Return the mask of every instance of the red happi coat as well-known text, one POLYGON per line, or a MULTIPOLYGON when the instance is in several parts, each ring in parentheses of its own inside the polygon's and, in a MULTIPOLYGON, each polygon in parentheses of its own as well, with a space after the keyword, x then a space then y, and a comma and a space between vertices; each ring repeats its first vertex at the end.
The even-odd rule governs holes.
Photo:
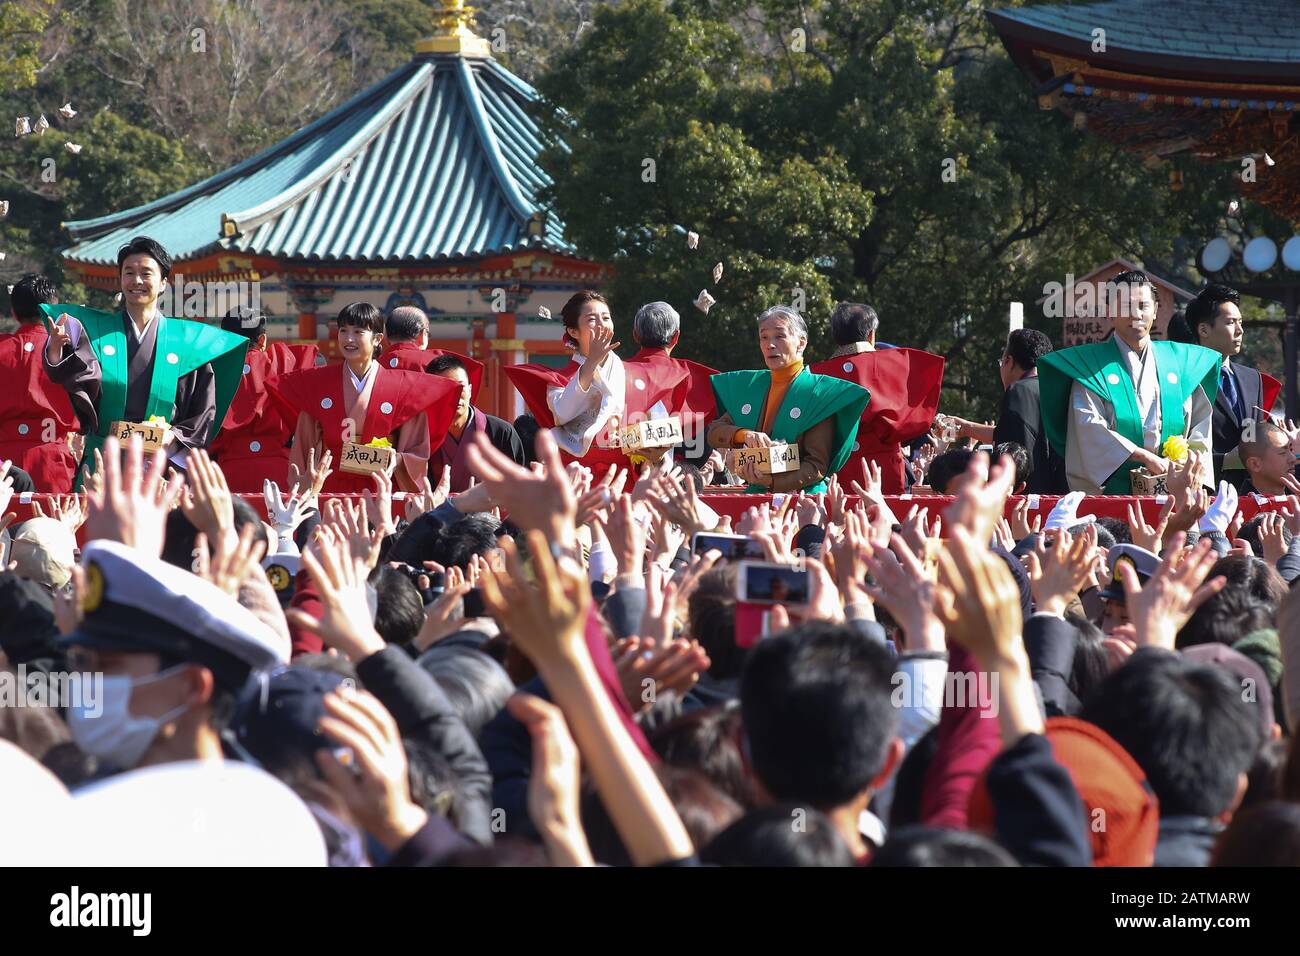
POLYGON ((41 322, 22 325, 15 333, 0 336, 0 461, 7 460, 29 473, 38 492, 69 493, 72 489, 78 462, 66 440, 67 433, 81 430, 67 392, 49 380, 42 367, 42 353, 49 335, 41 322))
MULTIPOLYGON (((423 412, 427 415, 431 453, 441 445, 454 418, 460 395, 460 388, 447 379, 422 373, 387 369, 380 364, 371 390, 364 422, 357 422, 353 441, 364 445, 377 438, 394 438, 400 428, 423 412)), ((343 386, 344 366, 330 365, 295 372, 277 378, 271 383, 274 390, 296 413, 307 415, 319 424, 325 448, 333 454, 335 470, 327 480, 323 490, 329 493, 357 493, 375 488, 370 476, 345 473, 340 470, 346 413, 343 386)))
POLYGON ((484 363, 458 352, 439 349, 420 349, 410 342, 401 342, 384 348, 379 360, 383 367, 408 371, 424 372, 433 360, 443 355, 453 355, 465 364, 471 388, 471 403, 477 402, 485 367, 484 363))
POLYGON ((943 376, 944 358, 924 351, 904 348, 892 348, 835 357, 813 364, 810 369, 815 373, 829 375, 861 385, 870 391, 870 400, 863 414, 853 452, 839 473, 847 480, 861 480, 864 461, 875 461, 881 469, 883 492, 888 495, 905 492, 905 465, 901 452, 901 444, 916 439, 927 432, 937 413, 943 376))
POLYGON ((261 493, 265 479, 270 478, 278 484, 284 484, 289 462, 288 443, 293 433, 298 413, 268 385, 277 376, 315 366, 318 349, 313 345, 292 346, 285 343, 270 342, 265 350, 250 348, 246 355, 242 378, 220 430, 208 449, 222 469, 231 490, 238 493, 261 493))
POLYGON ((630 371, 632 366, 643 365, 662 370, 663 375, 670 376, 673 369, 685 372, 685 376, 677 387, 671 400, 665 403, 670 414, 681 416, 684 437, 689 448, 698 435, 702 444, 708 426, 716 416, 716 397, 710 380, 711 376, 717 374, 717 370, 695 362, 671 357, 666 350, 643 348, 624 365, 630 371))
MULTIPOLYGON (((645 421, 652 407, 660 402, 672 412, 674 397, 688 380, 686 371, 677 367, 624 363, 625 385, 624 422, 645 421)), ((530 412, 543 428, 554 428, 556 423, 547 398, 547 388, 564 388, 580 368, 572 361, 560 369, 534 364, 525 364, 506 367, 504 373, 520 394, 530 412)), ((565 462, 578 461, 601 477, 609 468, 626 468, 629 462, 627 455, 618 447, 602 447, 603 434, 597 437, 587 454, 578 459, 562 450, 561 457, 565 462)))

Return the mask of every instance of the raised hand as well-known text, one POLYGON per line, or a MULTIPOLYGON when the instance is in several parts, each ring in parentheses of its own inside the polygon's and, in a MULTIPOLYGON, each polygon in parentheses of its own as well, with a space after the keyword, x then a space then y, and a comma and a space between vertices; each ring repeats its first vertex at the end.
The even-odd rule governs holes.
POLYGON ((233 499, 223 473, 202 448, 190 449, 187 460, 187 474, 188 494, 181 497, 181 507, 185 517, 217 547, 229 549, 234 539, 234 518, 233 499))
POLYGON ((132 437, 125 454, 125 467, 121 464, 123 456, 117 438, 111 437, 105 441, 102 465, 103 482, 92 493, 88 492, 85 540, 101 539, 118 541, 152 557, 161 557, 167 515, 180 496, 185 480, 176 474, 164 483, 163 474, 166 464, 166 453, 159 448, 153 455, 146 471, 143 464, 143 446, 139 435, 132 437))
MULTIPOLYGON (((74 493, 67 495, 51 495, 49 503, 50 512, 48 516, 38 499, 33 498, 31 504, 34 517, 50 517, 62 524, 74 533, 78 531, 85 520, 85 511, 82 507, 80 497, 74 493)), ((0 513, 3 513, 6 504, 0 500, 0 513)), ((0 476, 3 476, 5 469, 0 467, 0 476)), ((4 493, 0 488, 0 496, 4 493)))
POLYGON ((997 520, 1003 516, 1006 502, 1011 492, 1015 474, 1014 463, 1009 456, 1003 456, 1001 462, 989 468, 987 454, 976 452, 965 474, 955 479, 950 489, 956 497, 943 513, 945 527, 950 529, 958 525, 965 527, 975 538, 986 542, 991 540, 997 520))
POLYGON ((539 475, 518 465, 491 445, 482 434, 475 433, 468 446, 466 454, 469 468, 481 477, 494 501, 505 508, 512 523, 525 530, 535 529, 543 532, 545 539, 562 548, 571 549, 576 539, 575 524, 577 503, 567 478, 553 437, 545 429, 538 433, 536 445, 539 458, 544 466, 544 474, 539 475))
POLYGON ((554 561, 547 540, 541 531, 531 530, 525 535, 537 586, 529 585, 518 549, 509 537, 502 541, 506 569, 504 573, 490 572, 485 574, 481 585, 486 606, 520 651, 542 672, 552 665, 589 659, 585 643, 585 627, 591 603, 591 590, 585 574, 573 560, 554 561))
POLYGON ((646 528, 637 519, 629 496, 622 496, 613 504, 607 528, 607 535, 620 575, 630 575, 639 579, 644 573, 645 554, 647 535, 646 528))
POLYGON ((405 519, 409 522, 413 522, 424 514, 435 510, 449 498, 451 468, 443 467, 436 489, 427 476, 422 477, 420 491, 407 497, 404 510, 405 519))
POLYGON ((297 554, 299 550, 293 536, 294 531, 303 521, 317 513, 309 500, 293 494, 286 502, 279 487, 268 478, 264 480, 263 493, 269 521, 278 536, 276 553, 287 554, 297 554))
POLYGON ((579 752, 560 708, 541 698, 520 691, 508 699, 506 706, 511 714, 528 728, 532 745, 532 771, 529 777, 528 800, 529 815, 546 848, 551 863, 555 866, 594 866, 594 861, 580 820, 581 777, 579 752))
POLYGON ((1011 528, 1014 539, 1018 542, 1042 531, 1042 515, 1035 515, 1031 521, 1029 515, 1029 497, 1022 497, 1013 507, 1011 521, 1011 528))
POLYGON ((46 349, 51 364, 57 364, 62 361, 66 350, 73 346, 68 329, 68 323, 70 316, 66 313, 61 313, 59 317, 50 324, 46 349))
POLYGON ((289 623, 320 636, 325 644, 357 663, 383 649, 384 641, 374 628, 366 596, 367 570, 364 563, 354 560, 347 541, 330 527, 322 525, 313 542, 302 555, 302 564, 315 582, 321 601, 320 617, 313 617, 300 608, 290 608, 285 612, 289 623))
POLYGON ((1040 541, 1035 551, 1028 554, 1028 569, 1035 606, 1038 611, 1062 616, 1067 606, 1087 585, 1095 569, 1097 532, 1095 525, 1090 525, 1077 537, 1064 528, 1056 534, 1052 548, 1044 541, 1040 541))
POLYGON ((1147 523, 1140 504, 1131 502, 1127 507, 1132 543, 1150 552, 1158 554, 1161 550, 1161 545, 1173 511, 1174 501, 1171 495, 1163 505, 1154 525, 1147 523))
POLYGON ((326 502, 323 527, 332 531, 342 543, 350 560, 361 568, 366 576, 377 565, 382 548, 384 533, 380 528, 370 529, 365 508, 356 501, 331 498, 326 502))
POLYGON ((587 357, 587 361, 596 367, 600 367, 607 356, 615 351, 621 346, 621 342, 615 342, 613 329, 596 328, 593 332, 587 357))
POLYGON ((1136 573, 1130 564, 1122 562, 1117 565, 1125 595, 1130 622, 1134 626, 1137 644, 1174 650, 1177 633, 1199 606, 1226 586, 1227 580, 1221 576, 1205 581, 1217 558, 1210 540, 1204 539, 1186 553, 1182 551, 1184 536, 1179 533, 1155 572, 1145 585, 1139 584, 1136 573))
POLYGON ((867 558, 867 566, 876 583, 875 587, 867 589, 871 599, 886 609, 902 629, 908 650, 944 650, 944 627, 936 612, 935 578, 900 535, 894 535, 889 549, 878 549, 867 558))
POLYGON ((254 573, 261 573, 260 563, 265 552, 264 543, 252 540, 258 527, 250 522, 241 531, 236 539, 226 535, 214 540, 214 552, 209 558, 208 539, 206 533, 200 532, 195 538, 196 566, 194 571, 196 575, 209 581, 231 596, 237 598, 241 587, 254 573))
MULTIPOLYGON (((1237 514, 1239 494, 1235 486, 1226 481, 1220 481, 1217 494, 1204 516, 1200 520, 1199 525, 1200 531, 1216 531, 1229 533, 1234 518, 1237 514)), ((1236 533, 1228 534, 1230 539, 1236 533)))
POLYGON ((300 473, 294 464, 290 463, 288 478, 291 496, 301 496, 308 502, 316 502, 329 475, 333 473, 332 464, 333 459, 331 450, 325 450, 317 464, 315 449, 310 449, 308 453, 307 470, 305 475, 300 473))
POLYGON ((413 802, 410 794, 408 764, 400 732, 393 718, 376 697, 345 685, 324 697, 324 713, 319 722, 318 731, 352 753, 350 765, 345 767, 332 748, 325 747, 314 752, 317 766, 358 824, 386 848, 394 852, 424 826, 428 818, 426 812, 413 802))

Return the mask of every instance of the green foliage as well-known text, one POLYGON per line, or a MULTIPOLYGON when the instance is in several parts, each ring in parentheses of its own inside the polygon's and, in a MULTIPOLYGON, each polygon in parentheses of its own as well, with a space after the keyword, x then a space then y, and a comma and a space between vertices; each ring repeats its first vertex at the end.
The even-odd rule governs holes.
POLYGON ((84 149, 78 156, 64 155, 59 162, 67 169, 66 195, 63 203, 67 218, 87 218, 145 203, 191 184, 214 171, 186 149, 184 144, 131 124, 109 109, 94 115, 78 134, 84 149))
POLYGON ((0 93, 29 88, 36 84, 40 58, 41 35, 48 25, 55 0, 4 0, 0 5, 0 93))

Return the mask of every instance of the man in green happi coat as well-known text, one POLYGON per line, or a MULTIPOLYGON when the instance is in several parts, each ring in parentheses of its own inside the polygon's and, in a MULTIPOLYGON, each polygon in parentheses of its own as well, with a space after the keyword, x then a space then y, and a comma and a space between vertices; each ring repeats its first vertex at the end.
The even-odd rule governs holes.
POLYGON ((124 310, 107 312, 82 306, 42 305, 50 332, 44 351, 44 367, 50 380, 66 389, 86 437, 78 485, 87 468, 93 468, 94 450, 101 449, 115 421, 144 422, 160 417, 171 425, 171 442, 166 452, 174 463, 183 467, 186 449, 205 447, 217 432, 238 385, 249 340, 205 323, 163 316, 158 304, 171 272, 171 257, 157 241, 139 236, 120 248, 117 258, 124 310))
POLYGON ((1211 451, 1213 406, 1222 357, 1215 351, 1195 345, 1150 339, 1158 305, 1158 294, 1149 276, 1133 270, 1114 277, 1111 315, 1115 331, 1107 340, 1048 353, 1038 360, 1043 425, 1050 445, 1065 458, 1069 489, 1094 494, 1130 495, 1130 471, 1141 466, 1157 476, 1167 473, 1170 460, 1163 455, 1166 441, 1173 436, 1185 438, 1189 445, 1211 451))

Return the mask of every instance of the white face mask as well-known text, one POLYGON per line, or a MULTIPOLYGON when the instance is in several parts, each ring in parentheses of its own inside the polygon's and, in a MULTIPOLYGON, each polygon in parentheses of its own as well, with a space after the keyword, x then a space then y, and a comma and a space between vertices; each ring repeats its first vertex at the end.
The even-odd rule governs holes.
POLYGON ((84 752, 120 770, 129 770, 136 766, 163 726, 187 710, 189 705, 184 703, 158 718, 131 714, 129 707, 132 690, 136 687, 155 682, 176 672, 187 665, 181 664, 146 677, 136 678, 116 675, 104 677, 100 699, 96 704, 102 704, 102 712, 92 716, 88 711, 100 709, 83 706, 68 708, 67 720, 74 742, 84 752))

